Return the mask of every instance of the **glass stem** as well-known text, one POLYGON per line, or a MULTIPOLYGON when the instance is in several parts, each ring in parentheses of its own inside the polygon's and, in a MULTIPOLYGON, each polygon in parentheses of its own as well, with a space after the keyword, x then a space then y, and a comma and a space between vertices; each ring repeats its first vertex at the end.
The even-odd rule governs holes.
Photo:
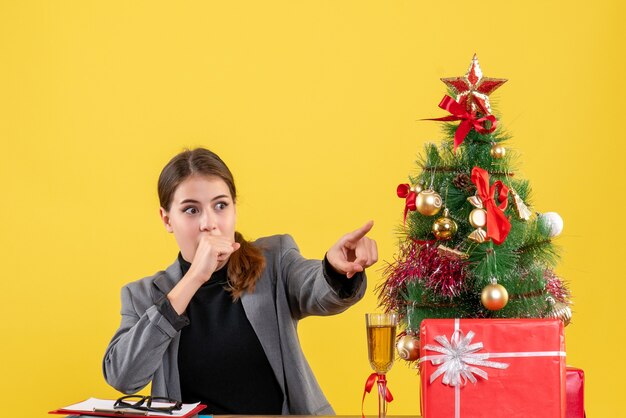
POLYGON ((386 410, 387 404, 386 400, 387 394, 386 378, 385 374, 378 374, 377 384, 378 384, 379 411, 378 418, 386 418, 386 410))

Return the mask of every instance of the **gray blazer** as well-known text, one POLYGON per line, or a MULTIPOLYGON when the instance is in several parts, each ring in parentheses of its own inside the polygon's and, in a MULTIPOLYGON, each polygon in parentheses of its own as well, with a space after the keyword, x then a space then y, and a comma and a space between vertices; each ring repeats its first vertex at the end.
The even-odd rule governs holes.
MULTIPOLYGON (((302 352, 297 334, 298 320, 310 315, 332 315, 343 311, 363 297, 366 287, 365 274, 357 274, 353 279, 360 282, 354 295, 342 300, 325 279, 321 261, 304 259, 293 239, 290 235, 277 235, 259 239, 255 244, 265 253, 266 267, 257 283, 254 293, 244 293, 241 300, 245 312, 262 346, 284 395, 282 413, 297 415, 327 415, 335 413, 321 390, 302 352)), ((126 393, 135 393, 152 381, 152 395, 181 399, 178 365, 178 350, 180 334, 157 309, 155 303, 171 290, 181 278, 181 268, 178 260, 165 270, 122 287, 121 324, 108 346, 103 361, 103 370, 106 381, 117 390, 126 393)))

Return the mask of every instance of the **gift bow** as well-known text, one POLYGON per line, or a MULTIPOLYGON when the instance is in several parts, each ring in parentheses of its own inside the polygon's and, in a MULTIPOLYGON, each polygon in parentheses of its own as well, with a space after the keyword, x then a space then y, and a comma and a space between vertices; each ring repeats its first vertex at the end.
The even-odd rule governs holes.
POLYGON ((371 373, 365 383, 365 387, 362 400, 362 417, 365 418, 363 410, 364 401, 366 394, 370 393, 376 381, 383 383, 385 388, 385 398, 386 402, 392 402, 393 398, 392 394, 386 386, 386 378, 384 374, 371 373))
POLYGON ((441 355, 431 355, 422 357, 419 362, 430 361, 434 365, 439 366, 429 379, 431 384, 441 375, 443 375, 442 383, 446 385, 457 387, 464 385, 469 381, 473 383, 478 382, 474 374, 487 380, 488 376, 487 372, 475 366, 503 369, 508 368, 509 364, 491 361, 487 361, 490 355, 489 353, 476 353, 483 348, 482 342, 470 343, 476 333, 470 330, 464 337, 460 330, 456 330, 453 334, 449 342, 445 335, 434 337, 435 341, 439 343, 439 346, 430 344, 425 345, 424 349, 441 353, 441 355))
POLYGON ((460 104, 450 97, 445 95, 439 104, 439 107, 451 113, 451 115, 439 118, 431 118, 425 120, 444 121, 453 121, 460 120, 461 122, 455 131, 454 142, 454 152, 464 140, 472 127, 480 134, 485 134, 493 132, 496 128, 497 124, 497 119, 492 115, 487 115, 477 119, 476 111, 468 112, 466 107, 460 104), (491 127, 487 129, 484 124, 488 119, 491 123, 491 127))
POLYGON ((506 238, 510 230, 511 226, 510 222, 504 214, 503 210, 507 208, 509 188, 500 181, 496 181, 493 185, 489 186, 489 175, 487 171, 478 167, 472 168, 471 181, 477 186, 477 194, 485 207, 487 214, 486 224, 487 226, 487 237, 489 237, 498 245, 502 244, 506 238), (500 205, 497 205, 494 198, 499 187, 497 198, 500 205))
POLYGON ((409 184, 400 184, 397 188, 397 193, 398 197, 402 198, 406 198, 404 213, 404 223, 406 222, 406 218, 408 210, 415 211, 416 209, 416 202, 417 192, 416 192, 410 188, 409 184))

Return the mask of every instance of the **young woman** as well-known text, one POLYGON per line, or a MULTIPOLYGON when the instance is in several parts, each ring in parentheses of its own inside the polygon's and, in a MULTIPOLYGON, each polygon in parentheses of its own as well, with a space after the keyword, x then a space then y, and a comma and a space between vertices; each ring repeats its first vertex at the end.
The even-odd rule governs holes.
POLYGON ((342 312, 363 297, 366 288, 365 269, 377 261, 376 243, 365 236, 373 226, 371 222, 343 236, 327 252, 323 261, 304 259, 290 235, 269 236, 249 243, 236 230, 236 190, 232 174, 222 160, 209 150, 199 148, 176 155, 162 170, 158 183, 161 218, 168 232, 173 233, 180 250, 176 261, 165 270, 127 285, 122 290, 121 325, 107 347, 103 362, 104 375, 109 384, 124 393, 134 393, 152 382, 152 395, 208 404, 207 413, 270 415, 286 414, 309 415, 334 413, 322 392, 302 352, 297 335, 297 321, 309 315, 329 315, 342 312))

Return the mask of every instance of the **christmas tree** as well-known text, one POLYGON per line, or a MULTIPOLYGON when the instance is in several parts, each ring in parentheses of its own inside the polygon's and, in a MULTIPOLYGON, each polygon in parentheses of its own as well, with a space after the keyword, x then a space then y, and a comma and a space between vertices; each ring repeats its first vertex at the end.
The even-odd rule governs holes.
POLYGON ((504 144, 509 139, 491 110, 489 95, 508 80, 483 77, 478 61, 475 55, 465 76, 441 79, 450 90, 438 106, 451 114, 432 120, 446 122, 443 126, 445 138, 439 146, 428 144, 417 162, 420 174, 409 177, 411 184, 399 184, 397 193, 405 202, 404 216, 398 253, 394 262, 389 263, 384 273, 385 280, 378 288, 380 302, 387 311, 397 311, 408 332, 398 342, 398 351, 405 360, 412 361, 418 359, 417 331, 422 320, 429 318, 560 318, 567 325, 571 319, 570 294, 564 283, 553 271, 558 261, 558 249, 552 240, 561 233, 563 224, 559 215, 553 212, 543 214, 532 211, 530 183, 517 175, 515 163, 519 158, 504 144))

